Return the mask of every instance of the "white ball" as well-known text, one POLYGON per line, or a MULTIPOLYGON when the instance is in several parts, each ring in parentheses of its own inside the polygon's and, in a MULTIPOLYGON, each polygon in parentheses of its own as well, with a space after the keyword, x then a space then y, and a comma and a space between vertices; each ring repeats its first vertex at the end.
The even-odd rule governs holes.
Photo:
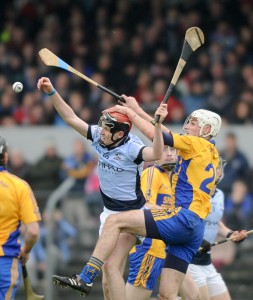
POLYGON ((19 93, 23 90, 23 84, 20 82, 15 82, 12 87, 14 91, 14 92, 19 93))

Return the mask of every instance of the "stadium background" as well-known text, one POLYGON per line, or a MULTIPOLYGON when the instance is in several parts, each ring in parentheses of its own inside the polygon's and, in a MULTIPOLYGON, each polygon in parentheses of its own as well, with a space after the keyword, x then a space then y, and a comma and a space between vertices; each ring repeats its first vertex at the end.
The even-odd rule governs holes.
MULTIPOLYGON (((46 152, 46 148, 53 145, 57 153, 63 160, 71 154, 77 134, 64 124, 53 108, 48 97, 37 91, 36 84, 40 76, 49 76, 58 91, 80 117, 89 123, 97 123, 101 110, 116 104, 115 99, 92 86, 76 76, 58 69, 45 67, 38 56, 38 51, 42 48, 47 47, 75 68, 96 81, 119 94, 133 95, 147 112, 153 114, 164 95, 173 73, 180 54, 185 31, 192 26, 198 26, 204 31, 206 42, 191 58, 182 74, 169 103, 169 113, 166 123, 176 129, 181 127, 186 116, 194 109, 205 108, 213 110, 221 115, 223 120, 223 131, 217 142, 218 149, 223 150, 226 146, 226 134, 232 132, 236 135, 238 149, 246 158, 248 164, 242 179, 246 182, 250 207, 252 207, 253 167, 252 139, 253 109, 253 3, 249 0, 205 0, 128 0, 60 0, 50 1, 13 0, 1 1, 0 20, 0 133, 8 140, 11 152, 20 151, 25 161, 32 167, 46 152), (18 95, 13 92, 11 86, 16 80, 24 83, 24 90, 18 95)), ((88 257, 96 239, 98 219, 95 215, 89 216, 89 205, 86 201, 86 190, 74 190, 71 187, 69 192, 59 196, 59 206, 63 212, 63 217, 77 229, 78 237, 67 238, 70 254, 69 261, 55 267, 61 270, 80 269, 84 256, 88 257), (70 202, 79 207, 84 206, 86 223, 69 213, 70 207, 64 203, 70 202)), ((252 299, 252 238, 245 243, 231 249, 225 249, 231 259, 226 260, 220 253, 216 254, 216 262, 228 283, 233 299, 252 299)), ((42 263, 37 261, 30 269, 38 278, 34 282, 35 288, 43 294, 50 289, 47 273, 46 262, 50 259, 47 255, 40 270, 36 267, 42 263)), ((34 184, 34 178, 29 179, 43 211, 53 190, 40 190, 38 182, 34 184)), ((71 294, 55 289, 53 299, 68 298, 71 294)), ((245 226, 250 228, 252 216, 242 216, 245 226)), ((99 281, 93 299, 102 299, 99 281)), ((23 291, 21 286, 16 299, 23 299, 23 291)), ((51 260, 55 249, 48 249, 51 260)), ((60 255, 60 248, 56 248, 56 256, 60 255)), ((53 237, 54 244, 59 245, 55 242, 59 237, 53 237)), ((228 198, 231 191, 227 190, 228 198)))

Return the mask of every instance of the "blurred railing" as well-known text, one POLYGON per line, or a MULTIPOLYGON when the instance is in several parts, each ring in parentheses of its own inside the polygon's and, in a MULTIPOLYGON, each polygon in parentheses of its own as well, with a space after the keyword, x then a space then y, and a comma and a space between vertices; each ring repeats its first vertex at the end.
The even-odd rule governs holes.
POLYGON ((48 233, 46 241, 47 261, 46 275, 45 280, 46 280, 45 284, 46 288, 46 300, 53 300, 53 289, 52 282, 51 278, 54 273, 54 267, 55 265, 53 261, 53 251, 52 247, 53 243, 53 213, 58 203, 62 201, 62 200, 69 191, 73 186, 75 183, 75 179, 69 177, 51 194, 47 202, 46 207, 48 215, 48 233))

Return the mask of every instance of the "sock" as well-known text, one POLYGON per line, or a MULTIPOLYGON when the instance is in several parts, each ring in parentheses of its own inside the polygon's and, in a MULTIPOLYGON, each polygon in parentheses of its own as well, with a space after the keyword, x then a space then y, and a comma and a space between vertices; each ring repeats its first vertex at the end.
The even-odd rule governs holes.
POLYGON ((93 256, 92 255, 90 259, 82 271, 79 276, 80 276, 83 281, 87 283, 92 283, 94 279, 98 276, 101 271, 103 264, 103 262, 95 257, 93 256))

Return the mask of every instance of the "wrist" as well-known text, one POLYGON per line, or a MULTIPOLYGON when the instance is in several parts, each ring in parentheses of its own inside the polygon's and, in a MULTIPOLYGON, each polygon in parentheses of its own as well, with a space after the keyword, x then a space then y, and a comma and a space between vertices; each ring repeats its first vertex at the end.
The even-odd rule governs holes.
POLYGON ((143 113, 144 111, 142 109, 139 105, 135 107, 134 110, 138 115, 144 114, 143 113))
POLYGON ((23 253, 28 254, 30 253, 31 249, 28 249, 24 244, 23 250, 22 248, 23 252, 23 253))
POLYGON ((138 115, 134 112, 131 112, 133 113, 128 114, 128 116, 132 122, 138 115))
POLYGON ((233 233, 235 232, 231 230, 227 233, 226 238, 230 238, 233 233))
POLYGON ((51 96, 55 94, 56 93, 56 89, 54 88, 52 92, 46 94, 49 96, 51 96))

